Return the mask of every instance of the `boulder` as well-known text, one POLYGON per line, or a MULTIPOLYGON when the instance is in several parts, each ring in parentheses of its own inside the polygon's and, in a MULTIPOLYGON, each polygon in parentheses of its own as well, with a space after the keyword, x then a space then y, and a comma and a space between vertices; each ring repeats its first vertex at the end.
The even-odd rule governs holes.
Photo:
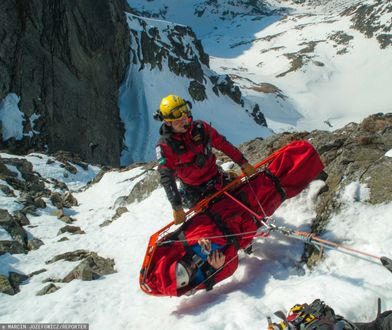
POLYGON ((5 294, 12 295, 16 294, 16 293, 9 280, 8 277, 4 276, 5 275, 0 275, 0 292, 5 294))
POLYGON ((35 239, 28 240, 27 245, 28 250, 30 250, 30 251, 39 249, 45 243, 42 240, 38 239, 35 238, 35 239))
POLYGON ((48 279, 45 281, 56 282, 60 281, 67 283, 75 279, 80 279, 86 281, 95 280, 104 275, 115 273, 114 266, 115 264, 113 259, 106 258, 100 257, 97 253, 84 250, 75 250, 77 251, 67 252, 54 257, 50 260, 45 263, 49 264, 60 260, 71 261, 75 261, 82 260, 82 262, 77 266, 67 275, 61 280, 52 279, 48 279))
POLYGON ((46 204, 44 200, 40 197, 38 197, 33 200, 34 206, 36 206, 38 208, 46 208, 46 204))
POLYGON ((27 247, 16 241, 6 241, 0 240, 0 256, 7 253, 14 254, 18 254, 27 253, 27 247))
POLYGON ((30 278, 36 275, 38 275, 42 273, 47 271, 47 269, 42 269, 35 271, 29 274, 28 277, 30 278))
MULTIPOLYGON (((148 197, 153 191, 157 189, 160 184, 160 177, 157 171, 148 171, 143 179, 136 183, 132 190, 127 197, 124 204, 130 204, 136 201, 139 202, 144 199, 148 197)), ((123 207, 124 205, 119 204, 123 207)))
POLYGON ((112 222, 113 221, 117 219, 123 214, 128 212, 128 209, 125 207, 120 207, 116 209, 116 213, 115 214, 112 218, 112 222))
POLYGON ((0 184, 0 189, 4 194, 5 195, 8 197, 15 197, 15 193, 14 192, 9 186, 2 184, 0 184))
POLYGON ((90 251, 86 250, 75 250, 77 251, 68 252, 58 255, 54 257, 50 260, 45 262, 47 263, 45 264, 50 264, 60 260, 71 261, 71 262, 76 261, 78 261, 87 258, 91 253, 90 251))
POLYGON ((76 234, 85 234, 85 233, 81 228, 77 226, 72 226, 68 225, 63 227, 59 230, 59 231, 57 235, 60 235, 67 232, 67 233, 76 234))
POLYGON ((104 275, 112 274, 116 272, 114 268, 115 263, 113 259, 99 257, 95 252, 91 252, 87 258, 85 259, 66 276, 64 277, 63 282, 67 283, 75 279, 79 279, 85 281, 89 281, 97 279, 104 275))
POLYGON ((76 221, 76 220, 71 217, 64 215, 62 216, 58 219, 68 224, 70 224, 76 221))
POLYGON ((20 224, 9 214, 7 210, 1 209, 0 210, 0 226, 6 230, 14 240, 21 244, 24 247, 28 246, 27 245, 27 234, 26 232, 20 224))
POLYGON ((25 226, 30 224, 30 222, 26 215, 23 213, 19 211, 16 211, 13 216, 16 221, 22 226, 25 226))
POLYGON ((64 207, 69 208, 73 207, 78 205, 78 203, 76 199, 72 194, 71 192, 67 192, 63 195, 62 199, 62 203, 64 207))
POLYGON ((8 277, 4 275, 0 275, 0 292, 3 293, 10 295, 14 295, 20 291, 19 286, 24 281, 28 280, 28 276, 18 273, 14 272, 10 272, 8 276, 8 277))
POLYGON ((65 207, 66 208, 70 208, 78 205, 78 203, 76 199, 72 194, 71 192, 67 191, 66 193, 62 194, 58 192, 52 192, 50 195, 50 199, 52 203, 56 208, 61 209, 65 207))
POLYGON ((26 281, 30 278, 26 275, 14 272, 10 272, 9 275, 9 281, 13 288, 15 293, 21 292, 20 291, 19 286, 25 281, 26 281))
POLYGON ((40 296, 52 293, 61 288, 57 286, 56 285, 52 283, 50 284, 49 284, 36 293, 37 296, 40 296))
POLYGON ((52 203, 56 208, 61 209, 63 208, 62 200, 63 202, 62 195, 60 193, 56 192, 52 192, 50 196, 50 199, 52 203))

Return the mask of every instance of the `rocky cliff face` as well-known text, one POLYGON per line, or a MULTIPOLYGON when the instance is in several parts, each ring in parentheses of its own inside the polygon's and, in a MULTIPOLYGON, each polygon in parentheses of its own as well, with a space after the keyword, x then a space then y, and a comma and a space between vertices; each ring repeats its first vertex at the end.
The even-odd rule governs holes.
POLYGON ((188 91, 194 101, 204 101, 207 97, 207 90, 210 89, 218 96, 222 95, 227 96, 242 107, 259 125, 267 126, 265 118, 258 105, 247 101, 243 97, 239 88, 228 75, 219 75, 209 69, 209 56, 205 53, 200 40, 196 36, 190 27, 165 22, 150 24, 148 19, 141 17, 142 14, 147 14, 133 11, 136 15, 130 14, 128 18, 131 34, 131 59, 132 65, 138 66, 139 70, 147 69, 152 70, 157 69, 162 70, 162 68, 168 66, 169 70, 178 76, 187 78, 189 80, 188 87, 188 91))
POLYGON ((16 93, 20 98, 19 109, 25 114, 24 131, 33 133, 19 141, 12 139, 0 143, 0 147, 15 152, 24 152, 31 149, 50 151, 65 150, 79 153, 84 160, 94 163, 118 165, 122 144, 122 126, 119 116, 117 103, 119 86, 128 65, 129 51, 129 34, 125 19, 124 4, 122 0, 48 1, 33 1, 5 0, 0 2, 0 35, 2 40, 0 50, 0 101, 9 93, 16 93), (32 118, 38 118, 32 123, 32 118))
MULTIPOLYGON (((317 214, 312 224, 312 232, 319 234, 323 232, 332 216, 339 213, 342 206, 340 196, 346 186, 353 182, 358 182, 367 186, 370 194, 367 202, 371 204, 386 203, 392 201, 392 158, 384 156, 392 147, 392 113, 387 114, 376 114, 369 117, 359 124, 351 123, 340 129, 333 132, 320 131, 293 133, 285 133, 263 140, 254 140, 241 146, 241 150, 246 154, 251 161, 256 162, 293 140, 306 139, 310 141, 318 151, 325 166, 325 171, 328 175, 326 185, 318 199, 317 214)), ((313 249, 308 249, 304 257, 312 262, 313 249)))
POLYGON ((239 147, 247 156, 251 162, 256 162, 293 140, 305 139, 310 141, 318 151, 325 166, 325 171, 328 175, 327 183, 328 189, 321 196, 318 208, 318 215, 314 223, 314 230, 318 233, 322 232, 332 212, 338 212, 339 206, 335 203, 339 192, 348 184, 354 181, 366 184, 370 190, 370 195, 368 202, 374 204, 392 201, 392 157, 385 157, 385 153, 392 149, 392 114, 376 114, 369 117, 359 124, 351 123, 340 129, 332 132, 322 131, 287 133, 282 133, 264 140, 256 139, 239 147))

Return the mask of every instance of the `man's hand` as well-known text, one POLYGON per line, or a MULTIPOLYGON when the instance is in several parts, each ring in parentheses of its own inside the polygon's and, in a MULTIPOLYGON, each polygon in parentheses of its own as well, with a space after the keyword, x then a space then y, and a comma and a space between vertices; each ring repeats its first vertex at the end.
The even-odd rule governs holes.
POLYGON ((242 172, 247 176, 248 176, 252 175, 256 173, 256 169, 249 163, 248 162, 244 164, 241 167, 242 172))
POLYGON ((219 268, 223 267, 225 260, 225 255, 219 250, 215 250, 208 256, 207 260, 210 265, 215 269, 219 269, 219 268))
POLYGON ((180 208, 182 209, 177 210, 173 210, 173 214, 174 222, 176 225, 180 224, 184 222, 186 218, 186 215, 184 209, 180 208))

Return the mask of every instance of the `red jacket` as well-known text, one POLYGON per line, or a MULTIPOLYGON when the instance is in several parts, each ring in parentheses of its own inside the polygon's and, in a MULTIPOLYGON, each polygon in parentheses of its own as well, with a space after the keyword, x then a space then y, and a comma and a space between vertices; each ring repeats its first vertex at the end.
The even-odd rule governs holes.
POLYGON ((197 186, 201 185, 217 175, 218 169, 216 163, 216 158, 210 149, 213 147, 223 152, 235 162, 241 166, 247 161, 239 150, 230 143, 211 126, 204 121, 199 120, 195 121, 191 121, 190 126, 186 133, 173 133, 170 127, 163 124, 160 131, 161 136, 156 148, 156 152, 159 165, 158 170, 161 176, 161 182, 173 207, 181 205, 181 201, 175 181, 176 176, 183 182, 188 185, 197 186), (197 164, 196 158, 200 159, 202 164, 197 164))

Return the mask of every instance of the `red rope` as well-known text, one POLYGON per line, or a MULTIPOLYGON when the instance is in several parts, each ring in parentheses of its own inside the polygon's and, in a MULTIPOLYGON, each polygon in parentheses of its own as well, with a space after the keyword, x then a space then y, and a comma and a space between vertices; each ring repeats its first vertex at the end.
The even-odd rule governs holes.
POLYGON ((249 208, 240 201, 230 194, 228 192, 224 191, 224 194, 230 198, 242 207, 253 215, 259 220, 263 219, 263 216, 260 215, 255 212, 249 208))
POLYGON ((317 242, 332 246, 338 249, 343 249, 356 253, 373 258, 380 260, 380 257, 372 254, 355 249, 341 244, 322 239, 312 234, 309 235, 309 233, 296 231, 295 233, 302 236, 309 237, 313 240, 317 242))

